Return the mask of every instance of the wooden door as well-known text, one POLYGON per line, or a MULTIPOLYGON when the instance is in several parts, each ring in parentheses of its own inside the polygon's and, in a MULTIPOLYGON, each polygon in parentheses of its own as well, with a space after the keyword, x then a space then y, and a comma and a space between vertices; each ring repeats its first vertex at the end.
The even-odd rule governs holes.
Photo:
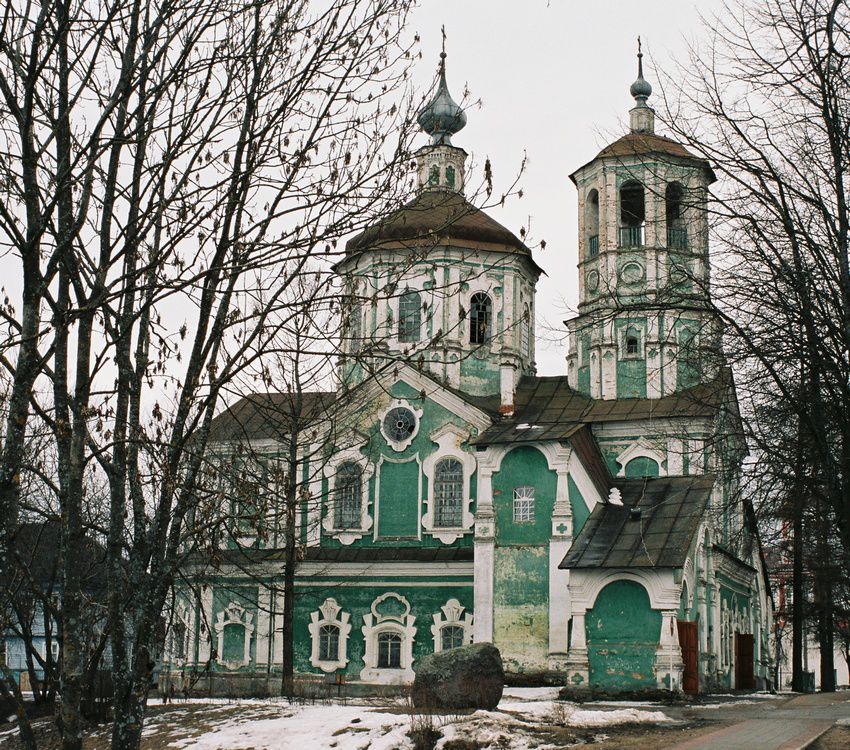
POLYGON ((694 695, 699 692, 699 682, 698 659, 699 654, 698 639, 698 623, 679 620, 677 621, 679 640, 684 664, 683 683, 683 692, 694 695))
POLYGON ((735 689, 750 690, 755 689, 754 668, 754 638, 752 634, 745 634, 735 632, 735 689))

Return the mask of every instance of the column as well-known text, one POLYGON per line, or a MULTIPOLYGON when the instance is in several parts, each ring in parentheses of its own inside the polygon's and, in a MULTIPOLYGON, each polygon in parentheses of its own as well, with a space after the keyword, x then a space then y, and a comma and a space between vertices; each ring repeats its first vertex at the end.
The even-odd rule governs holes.
POLYGON ((589 666, 586 639, 585 616, 587 610, 573 610, 571 634, 568 657, 566 661, 567 685, 573 689, 589 688, 589 666))
POLYGON ((677 610, 662 610, 662 620, 659 644, 656 651, 656 665, 657 685, 659 689, 668 689, 672 691, 682 691, 682 679, 684 666, 678 637, 677 618, 677 610))
POLYGON ((571 607, 569 588, 569 572, 558 567, 568 550, 572 540, 572 528, 571 507, 569 501, 567 468, 570 455, 570 450, 561 450, 558 455, 556 468, 557 474, 556 496, 553 511, 551 535, 549 545, 549 644, 548 665, 550 670, 563 672, 566 668, 566 659, 569 646, 567 638, 571 607))
POLYGON ((271 598, 269 588, 264 585, 260 584, 258 594, 257 626, 256 633, 256 662, 257 666, 266 666, 268 663, 269 651, 269 635, 271 598))
POLYGON ((199 629, 198 656, 198 661, 201 666, 209 661, 211 654, 211 646, 213 619, 213 593, 212 586, 204 583, 201 587, 200 599, 201 613, 201 617, 199 629))
POLYGON ((497 447, 477 455, 478 473, 477 505, 475 516, 474 558, 474 642, 492 642, 494 634, 493 610, 494 592, 495 537, 495 516, 493 507, 492 484, 492 475, 496 465, 497 457, 501 458, 503 450, 497 447))

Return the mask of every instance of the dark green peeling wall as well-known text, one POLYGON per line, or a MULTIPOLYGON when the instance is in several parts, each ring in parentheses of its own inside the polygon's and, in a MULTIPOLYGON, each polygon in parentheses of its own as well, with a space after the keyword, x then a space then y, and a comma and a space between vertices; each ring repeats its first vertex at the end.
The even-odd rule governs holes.
POLYGON ((568 476, 568 486, 569 496, 573 520, 573 539, 577 535, 590 515, 590 511, 584 499, 572 478, 572 476, 568 476))
POLYGON ((651 609, 648 594, 640 584, 632 581, 614 581, 601 591, 593 607, 586 615, 586 631, 591 685, 631 689, 656 686, 655 664, 655 654, 659 639, 662 617, 660 612, 651 609))
POLYGON ((535 448, 521 447, 513 450, 504 457, 499 471, 493 475, 493 498, 496 517, 496 535, 494 589, 494 640, 503 653, 506 670, 514 672, 525 672, 545 669, 548 655, 548 628, 549 542, 557 482, 556 472, 550 470, 545 456, 535 448), (515 523, 513 519, 513 500, 514 488, 531 485, 535 490, 535 518, 533 522, 515 523))

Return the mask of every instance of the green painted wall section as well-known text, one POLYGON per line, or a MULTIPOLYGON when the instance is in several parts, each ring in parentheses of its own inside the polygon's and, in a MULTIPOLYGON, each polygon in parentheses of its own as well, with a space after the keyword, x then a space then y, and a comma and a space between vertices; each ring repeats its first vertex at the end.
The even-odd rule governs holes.
POLYGON ((615 581, 604 588, 597 598, 593 608, 587 612, 585 622, 591 685, 595 686, 634 689, 656 686, 655 653, 659 641, 662 616, 660 612, 651 609, 648 594, 640 584, 632 581, 615 581))
POLYGON ((455 598, 466 608, 465 612, 472 613, 473 601, 472 580, 467 578, 467 585, 441 585, 435 580, 432 586, 423 585, 411 586, 412 580, 401 580, 390 589, 386 586, 341 586, 342 581, 329 581, 326 586, 314 587, 297 584, 295 610, 295 667, 298 672, 321 673, 309 663, 312 643, 309 631, 310 615, 329 597, 334 598, 344 612, 349 613, 351 628, 347 649, 348 664, 343 671, 352 679, 358 679, 360 671, 364 668, 365 643, 361 628, 364 624, 363 616, 370 613, 372 604, 376 598, 390 590, 406 598, 411 606, 411 613, 415 618, 416 633, 413 646, 414 670, 419 659, 434 651, 434 640, 430 629, 433 622, 433 615, 441 612, 441 608, 450 598, 455 598))
POLYGON ((504 654, 506 670, 516 672, 545 669, 548 651, 548 606, 549 562, 548 544, 551 533, 551 521, 557 486, 557 474, 549 469, 545 456, 537 449, 524 446, 510 451, 503 459, 499 470, 492 477, 493 499, 496 516, 496 541, 494 564, 494 641, 504 654), (535 509, 533 522, 516 523, 513 519, 513 490, 523 486, 535 487, 535 509))
POLYGON ((545 669, 547 664, 549 619, 548 614, 548 547, 509 546, 496 548, 494 552, 494 642, 501 651, 506 670, 515 673, 545 669))
POLYGON ((590 515, 590 511, 585 501, 573 479, 572 476, 568 475, 568 489, 573 521, 573 539, 577 535, 590 515))
POLYGON ((420 466, 414 458, 404 463, 384 462, 379 466, 380 487, 378 529, 378 535, 382 538, 417 538, 419 529, 419 484, 420 466))
POLYGON ((619 359, 617 363, 617 398, 646 398, 647 390, 647 373, 646 360, 642 358, 619 359))

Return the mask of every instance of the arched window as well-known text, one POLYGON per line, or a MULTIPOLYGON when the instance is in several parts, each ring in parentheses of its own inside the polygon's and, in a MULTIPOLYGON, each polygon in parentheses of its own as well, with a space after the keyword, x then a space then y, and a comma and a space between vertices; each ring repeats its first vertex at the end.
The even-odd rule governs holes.
POLYGON ((515 523, 533 523, 535 520, 535 492, 534 487, 528 486, 522 486, 514 489, 513 498, 513 519, 515 523))
POLYGON ((684 217, 684 188, 680 182, 671 182, 667 187, 665 193, 665 204, 667 235, 667 247, 681 249, 687 248, 687 232, 684 217))
POLYGON ((379 634, 377 640, 378 651, 377 667, 397 669, 401 668, 401 653, 402 637, 400 634, 392 632, 384 632, 379 634))
POLYGON ((354 354, 359 352, 361 348, 361 339, 362 337, 361 322, 362 311, 360 305, 356 303, 352 303, 349 315, 348 323, 350 340, 349 351, 354 354))
POLYGON ((531 319, 529 306, 526 302, 523 307, 523 313, 520 328, 520 346, 522 355, 527 359, 531 361, 531 319))
POLYGON ((362 478, 362 468, 354 462, 341 463, 336 472, 335 495, 335 511, 334 516, 336 529, 359 528, 361 524, 362 478))
POLYGON ((588 242, 588 256, 592 257, 597 255, 599 251, 599 194, 596 189, 592 189, 587 197, 585 212, 585 222, 586 234, 588 242))
POLYGON ((421 298, 419 292, 412 290, 407 290, 399 297, 398 334, 398 340, 401 342, 415 342, 419 340, 420 336, 420 326, 421 298))
POLYGON ((490 297, 485 293, 479 292, 472 295, 471 302, 471 307, 469 316, 470 324, 470 343, 475 344, 484 344, 488 342, 491 336, 492 316, 492 303, 490 297))
POLYGON ((448 187, 453 188, 455 187, 455 181, 456 175, 454 167, 451 166, 447 166, 445 172, 445 183, 448 187))
POLYGON ((620 189, 620 224, 619 247, 641 247, 644 242, 643 230, 645 221, 645 193, 643 185, 633 179, 623 184, 620 189))
POLYGON ((445 651, 461 647, 464 643, 465 630, 463 626, 457 625, 447 625, 442 627, 440 632, 441 638, 441 650, 445 651))
POLYGON ((429 175, 429 179, 428 181, 429 185, 439 185, 440 179, 440 172, 439 165, 434 164, 430 168, 429 175))
POLYGON ((646 456, 638 456, 629 461, 624 468, 624 475, 629 478, 658 477, 660 472, 659 465, 653 458, 646 456))
POLYGON ((239 623, 229 623, 224 626, 223 633, 223 645, 221 659, 223 662, 242 663, 245 649, 245 628, 243 624, 239 623))
POLYGON ((626 337, 626 354, 631 355, 639 355, 639 338, 635 335, 631 334, 626 337))
POLYGON ((319 634, 319 660, 324 661, 338 661, 339 657, 339 648, 340 632, 338 627, 334 625, 322 625, 319 634))
POLYGON ((173 657, 178 660, 182 660, 186 658, 186 652, 187 630, 185 623, 177 618, 173 624, 172 633, 172 647, 173 657))
POLYGON ((446 458, 441 460, 436 464, 434 478, 434 499, 435 505, 434 522, 436 527, 447 528, 459 528, 462 524, 463 492, 463 467, 460 461, 454 458, 446 458))

